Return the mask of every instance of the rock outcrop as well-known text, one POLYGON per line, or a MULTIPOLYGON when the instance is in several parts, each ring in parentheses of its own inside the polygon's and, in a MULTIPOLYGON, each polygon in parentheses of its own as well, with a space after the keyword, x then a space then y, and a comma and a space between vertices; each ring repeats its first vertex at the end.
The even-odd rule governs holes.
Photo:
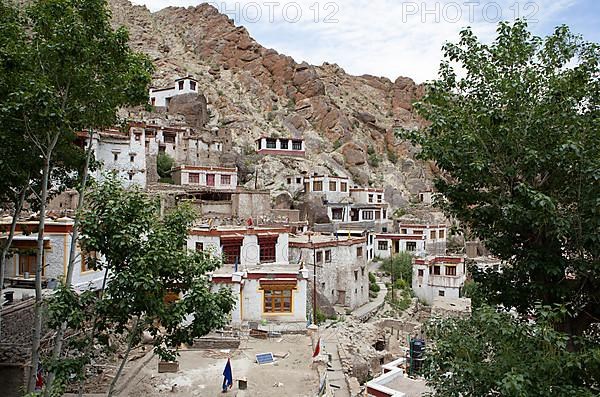
MULTIPOLYGON (((423 95, 424 88, 406 77, 400 77, 393 82, 385 77, 348 75, 339 65, 327 63, 318 66, 297 62, 292 58, 262 46, 253 39, 244 27, 235 25, 233 21, 208 4, 185 8, 168 7, 153 14, 143 6, 133 6, 126 0, 110 0, 115 26, 124 25, 129 29, 132 48, 149 54, 156 66, 154 86, 169 85, 175 77, 191 74, 198 80, 200 90, 206 97, 206 113, 201 102, 182 105, 176 111, 185 115, 189 123, 229 129, 232 133, 233 149, 239 154, 235 162, 247 168, 260 168, 261 187, 271 188, 275 196, 283 191, 286 176, 304 171, 348 176, 353 184, 370 184, 394 193, 393 203, 407 203, 418 188, 431 186, 432 168, 414 159, 414 147, 396 137, 394 131, 398 128, 415 129, 424 123, 415 115, 412 103, 423 95), (308 150, 306 158, 291 160, 272 157, 251 158, 255 139, 262 135, 304 137, 308 150)), ((248 177, 247 184, 256 183, 248 177)))

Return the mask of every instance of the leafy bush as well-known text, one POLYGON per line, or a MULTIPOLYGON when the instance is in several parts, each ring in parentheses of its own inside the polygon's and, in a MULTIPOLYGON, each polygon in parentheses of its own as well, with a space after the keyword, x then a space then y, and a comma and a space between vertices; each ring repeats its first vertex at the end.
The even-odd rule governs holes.
POLYGON ((413 257, 410 253, 406 252, 400 252, 400 253, 390 258, 384 260, 381 267, 383 271, 392 276, 393 280, 405 280, 407 283, 407 285, 411 285, 412 279, 412 261, 413 257))
POLYGON ((161 178, 171 178, 171 170, 174 164, 174 160, 168 154, 162 153, 157 156, 157 172, 161 178))

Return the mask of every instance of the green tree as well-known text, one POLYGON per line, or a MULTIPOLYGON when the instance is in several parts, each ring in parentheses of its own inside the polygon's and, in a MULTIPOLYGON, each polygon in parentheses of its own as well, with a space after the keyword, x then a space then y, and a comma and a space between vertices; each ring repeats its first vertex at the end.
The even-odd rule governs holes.
POLYGON ((389 258, 387 258, 382 262, 381 269, 392 277, 392 282, 395 282, 397 280, 404 280, 409 286, 412 282, 412 262, 413 256, 409 253, 403 251, 389 258))
POLYGON ((421 158, 436 161, 445 176, 436 180, 436 186, 446 199, 440 204, 447 214, 460 220, 469 231, 484 241, 491 252, 510 263, 500 274, 474 273, 490 302, 516 308, 525 315, 536 302, 568 304, 572 315, 566 324, 574 334, 581 334, 595 318, 600 318, 600 214, 598 210, 600 191, 600 76, 599 72, 600 50, 597 44, 585 42, 562 26, 546 39, 531 36, 524 21, 513 24, 499 24, 497 39, 490 45, 481 44, 469 29, 462 31, 459 44, 447 44, 444 48, 446 59, 441 65, 440 78, 428 87, 428 94, 417 107, 431 125, 414 140, 422 146, 421 158), (465 77, 460 79, 449 62, 456 62, 465 69, 465 77))
MULTIPOLYGON (((453 318, 442 321, 434 320, 429 324, 426 331, 429 338, 436 341, 428 350, 425 367, 428 384, 435 389, 435 397, 453 397, 459 395, 465 397, 501 396, 510 397, 532 396, 590 397, 599 395, 600 373, 600 352, 587 340, 576 337, 577 351, 573 352, 568 349, 569 336, 556 331, 553 326, 559 319, 555 318, 556 308, 548 307, 533 308, 532 315, 537 321, 523 321, 508 313, 498 312, 487 305, 474 312, 471 318, 453 318)), ((566 311, 562 310, 562 315, 566 315, 566 311)))
POLYGON ((173 158, 167 154, 162 153, 157 156, 157 172, 161 178, 171 178, 171 170, 174 164, 173 158))
POLYGON ((78 131, 109 126, 115 122, 116 110, 119 106, 147 103, 147 88, 150 82, 152 66, 148 58, 129 50, 126 30, 112 30, 106 2, 102 0, 79 1, 75 0, 39 0, 26 5, 16 6, 7 2, 2 3, 0 24, 4 26, 4 20, 10 23, 10 29, 0 29, 1 39, 2 75, 8 71, 8 83, 0 83, 3 93, 3 101, 0 109, 2 121, 10 123, 11 129, 19 132, 18 137, 28 143, 32 156, 38 158, 41 164, 39 188, 35 191, 35 206, 41 213, 38 231, 38 250, 36 272, 36 302, 32 348, 31 371, 27 391, 33 391, 39 359, 42 310, 41 282, 46 203, 54 187, 55 175, 68 176, 64 165, 73 160, 66 152, 77 153, 72 143, 78 131))
POLYGON ((489 44, 480 43, 469 28, 461 32, 459 42, 446 44, 439 79, 428 85, 426 96, 415 107, 429 123, 421 133, 407 134, 421 149, 421 159, 435 161, 441 172, 435 184, 444 199, 437 202, 447 215, 460 221, 465 231, 481 239, 492 252, 508 263, 500 272, 472 272, 481 298, 493 306, 515 311, 515 317, 492 313, 487 308, 475 309, 472 319, 443 324, 442 332, 433 331, 432 370, 429 375, 437 395, 492 396, 537 396, 598 395, 600 388, 597 365, 600 354, 598 341, 588 337, 600 315, 600 215, 599 209, 600 185, 600 50, 597 44, 586 42, 563 26, 544 39, 532 36, 522 20, 513 24, 499 23, 496 41, 489 44), (585 368, 595 358, 596 366, 585 368), (545 305, 542 312, 535 306, 545 305))
MULTIPOLYGON (((57 322, 66 317, 71 327, 84 331, 84 339, 72 341, 81 348, 79 356, 65 358, 61 364, 62 382, 73 374, 83 379, 83 369, 94 353, 93 346, 108 340, 111 335, 125 335, 128 344, 127 349, 110 386, 109 395, 113 393, 117 382, 131 350, 139 341, 142 331, 153 335, 155 352, 164 360, 174 360, 178 347, 225 325, 235 300, 227 288, 213 293, 207 274, 221 266, 221 260, 212 254, 186 250, 187 231, 192 225, 196 215, 190 207, 181 206, 163 218, 159 216, 158 203, 140 190, 123 188, 119 180, 110 176, 106 181, 90 190, 81 218, 81 243, 83 251, 96 253, 93 268, 106 271, 105 285, 100 298, 80 297, 66 287, 52 303, 52 318, 57 322), (173 302, 166 298, 174 294, 180 298, 173 302), (91 324, 89 332, 84 327, 91 324)), ((55 385, 59 390, 65 383, 55 385)))

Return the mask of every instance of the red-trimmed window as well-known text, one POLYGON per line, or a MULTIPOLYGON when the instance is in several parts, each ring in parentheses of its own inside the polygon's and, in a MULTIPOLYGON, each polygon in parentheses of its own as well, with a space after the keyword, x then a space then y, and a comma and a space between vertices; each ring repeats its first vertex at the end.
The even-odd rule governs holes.
POLYGON ((241 239, 225 239, 221 241, 223 248, 223 262, 226 264, 232 264, 236 263, 236 259, 238 264, 241 262, 241 247, 243 240, 241 239))
POLYGON ((266 287, 264 290, 264 313, 292 313, 292 294, 293 288, 290 286, 274 286, 272 287, 266 287))
POLYGON ((192 184, 199 184, 200 182, 200 174, 198 173, 190 173, 189 176, 189 183, 192 184))
POLYGON ((260 255, 260 263, 272 263, 276 261, 276 247, 277 237, 259 237, 260 255))

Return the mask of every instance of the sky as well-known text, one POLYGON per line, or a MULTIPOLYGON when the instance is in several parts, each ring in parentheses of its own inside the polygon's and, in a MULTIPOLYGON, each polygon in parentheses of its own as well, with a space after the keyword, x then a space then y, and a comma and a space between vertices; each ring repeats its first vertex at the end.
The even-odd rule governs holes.
POLYGON ((513 20, 517 17, 526 18, 532 31, 539 36, 549 35, 557 25, 565 24, 589 41, 600 42, 600 0, 497 0, 493 1, 477 0, 420 0, 416 1, 394 0, 214 0, 210 1, 178 0, 133 0, 133 4, 144 4, 153 12, 169 6, 193 6, 207 1, 234 20, 236 24, 245 26, 253 38, 266 47, 291 56, 298 62, 306 61, 317 66, 324 62, 335 63, 352 75, 368 74, 387 77, 394 81, 398 76, 410 77, 419 83, 436 78, 439 64, 442 58, 441 48, 444 42, 457 40, 461 29, 469 25, 482 41, 489 42, 494 39, 499 20, 513 20))

